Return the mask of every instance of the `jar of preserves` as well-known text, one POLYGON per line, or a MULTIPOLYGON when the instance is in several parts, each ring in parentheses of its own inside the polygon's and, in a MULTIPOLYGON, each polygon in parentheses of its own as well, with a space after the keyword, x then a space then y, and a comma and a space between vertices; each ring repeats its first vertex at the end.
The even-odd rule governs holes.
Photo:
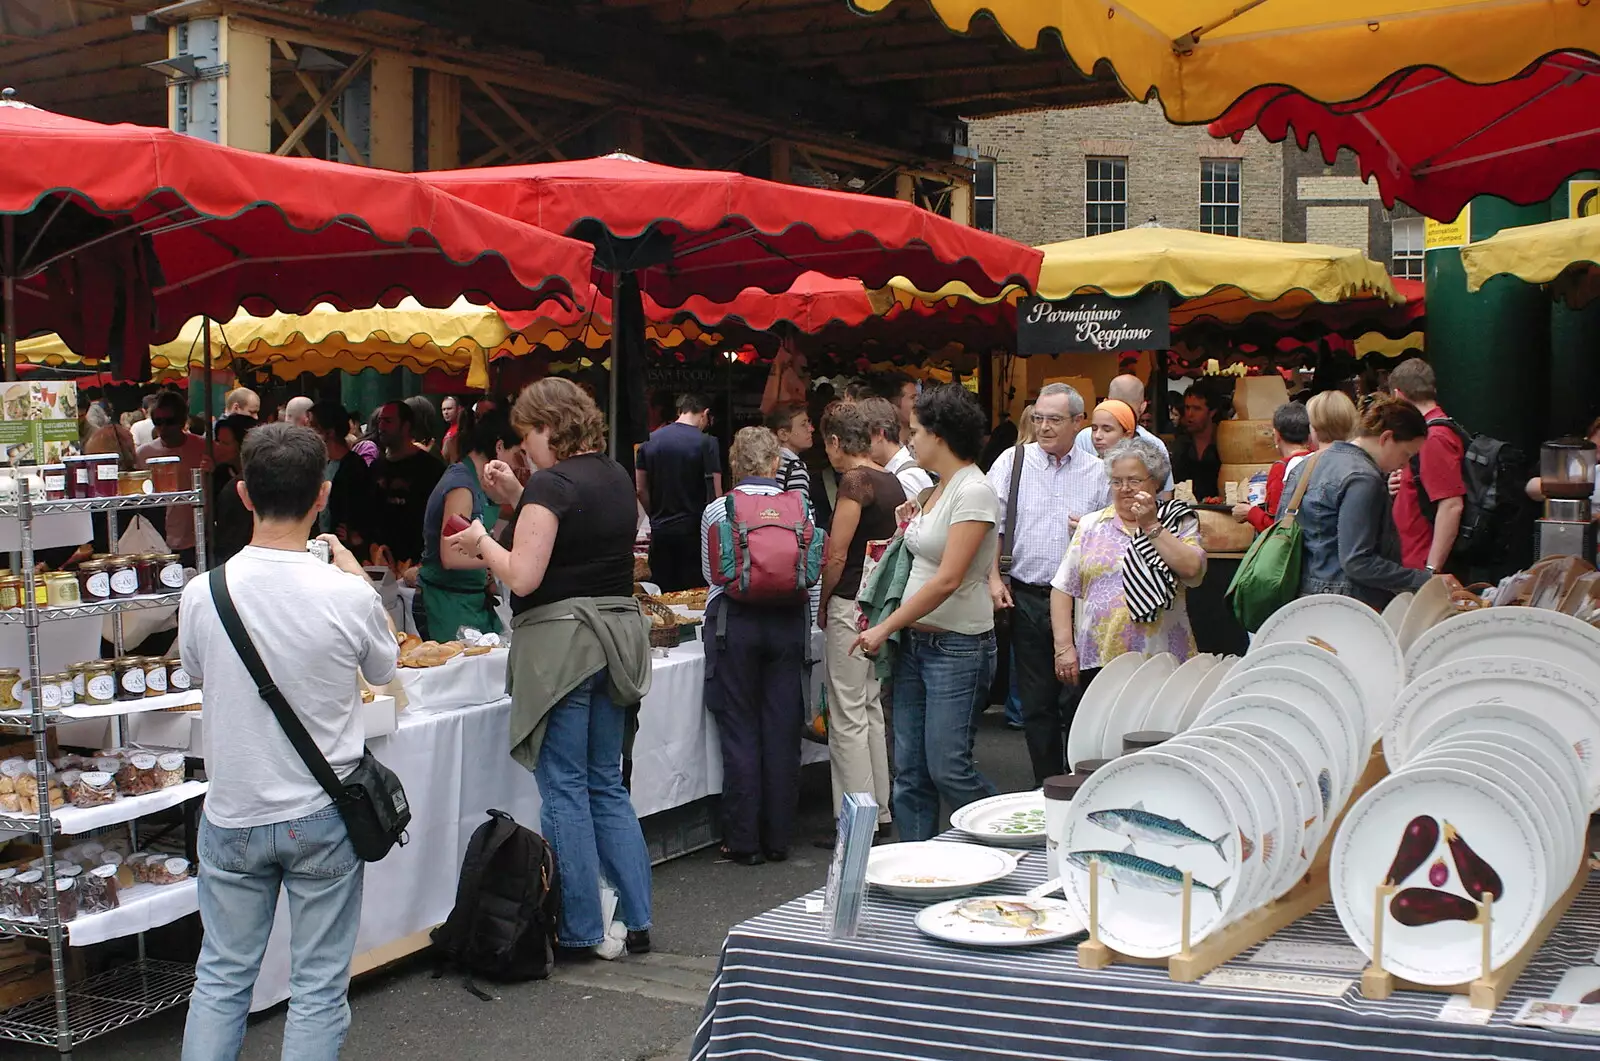
POLYGON ((92 661, 81 665, 85 688, 83 703, 91 705, 104 705, 114 703, 117 699, 117 676, 115 668, 111 661, 92 661))
POLYGON ((34 581, 34 593, 36 606, 43 608, 48 606, 47 586, 43 575, 36 575, 34 581))
POLYGON ((94 496, 93 485, 95 468, 92 456, 69 456, 64 458, 66 496, 75 499, 86 499, 94 496))
POLYGON ((118 702, 143 699, 146 691, 146 674, 143 657, 121 657, 112 661, 115 667, 117 687, 115 698, 118 702))
POLYGON ((120 460, 117 454, 94 454, 87 458, 93 470, 91 485, 91 496, 98 498, 115 497, 118 493, 120 460))
POLYGON ((37 689, 39 704, 44 711, 58 711, 61 707, 58 675, 43 675, 29 680, 23 683, 23 687, 27 690, 30 698, 37 689))
POLYGON ((178 492, 184 488, 180 485, 181 473, 181 459, 177 456, 150 457, 146 462, 152 480, 154 492, 161 493, 178 492))
POLYGON ((53 464, 44 466, 40 469, 43 486, 44 499, 52 501, 67 499, 67 470, 65 464, 53 464))
POLYGON ((134 566, 132 556, 113 556, 107 563, 112 599, 124 599, 136 596, 139 588, 137 571, 134 566))
POLYGON ((155 554, 137 554, 130 556, 137 578, 138 587, 137 591, 138 595, 151 595, 158 592, 155 582, 156 574, 156 563, 155 554))
POLYGON ((7 709, 14 709, 22 707, 18 687, 21 682, 21 672, 19 668, 0 668, 0 710, 7 709))
POLYGON ((160 593, 176 592, 184 588, 186 581, 186 572, 177 553, 151 554, 155 562, 155 580, 156 588, 153 592, 160 593))
POLYGON ((0 577, 0 610, 15 610, 23 607, 25 602, 23 580, 16 576, 0 577))
POLYGON ((154 492, 152 477, 150 471, 130 471, 119 473, 117 481, 117 494, 123 496, 135 496, 154 492))
POLYGON ((70 666, 67 672, 72 681, 74 692, 74 698, 76 702, 85 702, 86 691, 83 670, 85 664, 81 662, 70 666))
POLYGON ((168 691, 169 678, 168 663, 164 657, 148 657, 144 658, 146 697, 153 697, 165 695, 168 691))
POLYGON ((110 574, 106 560, 88 560, 79 565, 78 574, 81 600, 90 603, 96 603, 111 599, 110 574))
POLYGON ((44 576, 47 606, 52 607, 70 607, 82 603, 78 578, 73 572, 51 572, 44 576))
POLYGON ((169 692, 184 692, 201 688, 201 682, 184 668, 179 657, 175 656, 168 659, 168 676, 169 692))

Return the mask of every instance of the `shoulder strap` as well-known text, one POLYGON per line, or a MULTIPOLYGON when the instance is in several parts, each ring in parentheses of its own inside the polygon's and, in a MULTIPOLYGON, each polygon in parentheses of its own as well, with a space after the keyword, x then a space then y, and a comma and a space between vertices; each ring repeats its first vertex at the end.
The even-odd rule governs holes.
POLYGON ((1321 454, 1315 453, 1305 458, 1300 479, 1285 511, 1285 517, 1291 517, 1296 516, 1310 480, 1311 475, 1321 454))
POLYGON ((223 626, 236 651, 256 685, 259 696, 272 710, 289 741, 319 784, 337 804, 346 798, 343 785, 271 677, 241 620, 228 589, 224 565, 212 569, 208 577, 213 601, 223 626))
POLYGON ((1023 469, 1026 443, 1019 441, 1012 449, 1013 458, 1000 554, 998 564, 1001 574, 1008 578, 1013 559, 1015 531, 1017 520, 1017 501, 1023 469))

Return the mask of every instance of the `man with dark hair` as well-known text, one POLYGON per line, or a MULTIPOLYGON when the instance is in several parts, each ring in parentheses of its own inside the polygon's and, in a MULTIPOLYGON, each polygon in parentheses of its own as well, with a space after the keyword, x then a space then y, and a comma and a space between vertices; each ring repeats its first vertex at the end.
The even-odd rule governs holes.
POLYGON ((897 410, 889 400, 876 396, 859 403, 866 417, 871 438, 873 460, 898 479, 907 498, 916 499, 923 490, 933 487, 933 479, 928 472, 919 467, 911 450, 900 442, 903 436, 897 410))
POLYGON ((894 406, 899 423, 900 439, 909 439, 910 420, 915 400, 918 394, 918 384, 903 372, 893 371, 882 375, 880 382, 880 393, 894 406))
POLYGON ((1430 426, 1420 453, 1390 477, 1395 522, 1401 538, 1402 562, 1407 567, 1424 570, 1430 575, 1445 569, 1453 551, 1465 505, 1466 488, 1463 470, 1465 442, 1445 411, 1437 404, 1437 383, 1433 367, 1421 358, 1412 358, 1397 365, 1389 374, 1389 386, 1394 395, 1415 405, 1430 426), (1431 520, 1427 514, 1430 507, 1434 510, 1431 520))
POLYGON ((374 512, 372 472, 362 457, 351 450, 347 440, 351 416, 339 402, 328 401, 315 404, 310 411, 310 427, 322 437, 328 456, 323 476, 331 485, 327 504, 319 515, 319 531, 336 535, 353 552, 359 555, 370 542, 371 522, 374 512))
POLYGON ((1277 407, 1273 416, 1273 435, 1280 457, 1269 469, 1265 499, 1261 505, 1251 505, 1247 500, 1233 505, 1233 515, 1237 522, 1249 522, 1257 532, 1267 530, 1276 519, 1288 476, 1312 450, 1309 414, 1304 404, 1291 401, 1277 407))
POLYGON ((765 425, 776 437, 780 446, 780 461, 777 479, 781 490, 798 490, 810 497, 811 483, 809 471, 800 454, 812 447, 814 430, 808 411, 802 407, 790 405, 779 405, 765 417, 765 425))
MULTIPOLYGON (((338 810, 294 749, 256 687, 222 625, 208 578, 198 578, 185 589, 179 615, 184 668, 205 681, 205 758, 210 784, 199 831, 199 908, 205 933, 184 1033, 184 1061, 208 1061, 237 1055, 245 1033, 252 992, 275 917, 280 888, 289 894, 292 978, 295 994, 282 1035, 284 1057, 332 1060, 338 1053, 349 1025, 348 982, 361 914, 364 869, 338 810)), ((268 672, 337 776, 346 778, 365 751, 355 673, 376 685, 395 676, 397 644, 381 599, 353 556, 334 537, 324 536, 334 563, 323 564, 305 548, 329 489, 323 477, 327 451, 311 429, 274 423, 254 429, 244 440, 242 498, 255 517, 251 543, 224 566, 229 596, 268 672)))
MULTIPOLYGON (((135 456, 137 468, 146 469, 151 458, 175 456, 179 458, 180 482, 187 490, 193 470, 209 470, 205 439, 187 432, 188 409, 184 397, 175 391, 162 391, 152 406, 150 418, 154 424, 155 438, 150 442, 137 448, 135 456)), ((183 557, 186 563, 193 563, 195 540, 194 516, 190 505, 168 507, 163 532, 169 549, 183 557)))
POLYGON ((1182 406, 1181 427, 1184 433, 1173 452, 1171 464, 1171 476, 1175 483, 1190 482, 1196 499, 1202 501, 1220 495, 1219 479, 1222 462, 1215 443, 1216 425, 1225 415, 1227 400, 1213 390, 1196 385, 1185 394, 1182 406))
POLYGON ((651 536, 649 559, 652 580, 667 592, 702 586, 700 561, 700 518, 709 500, 722 495, 721 456, 717 440, 705 433, 710 421, 709 404, 702 395, 688 393, 677 398, 678 419, 656 429, 638 449, 635 474, 637 498, 649 515, 651 536))
POLYGON ((374 543, 387 548, 391 562, 411 564, 420 562, 423 550, 422 522, 428 499, 445 470, 443 460, 414 444, 414 410, 405 402, 392 402, 383 406, 375 416, 382 453, 371 467, 376 512, 371 523, 374 543))
POLYGON ((159 398, 161 392, 157 391, 145 396, 141 401, 141 409, 145 417, 132 425, 130 431, 135 447, 147 444, 154 440, 154 424, 151 418, 154 407, 159 398))

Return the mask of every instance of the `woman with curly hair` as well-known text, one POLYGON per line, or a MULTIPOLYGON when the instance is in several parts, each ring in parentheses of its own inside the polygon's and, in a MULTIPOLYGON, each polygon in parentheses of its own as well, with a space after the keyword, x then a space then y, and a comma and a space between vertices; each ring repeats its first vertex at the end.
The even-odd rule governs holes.
POLYGON ((479 562, 510 588, 514 631, 508 668, 512 699, 512 756, 535 774, 542 800, 541 825, 554 850, 562 888, 557 934, 562 948, 609 959, 650 949, 651 875, 648 853, 621 772, 626 735, 651 678, 648 624, 632 594, 632 551, 636 528, 633 487, 627 472, 604 452, 606 425, 592 398, 570 381, 548 377, 526 387, 510 411, 511 427, 522 436, 522 448, 538 471, 524 489, 507 462, 490 459, 483 468, 482 489, 499 504, 516 505, 508 547, 495 541, 475 518, 466 529, 442 540, 456 567, 479 562), (618 923, 604 924, 599 883, 601 870, 619 891, 618 923))

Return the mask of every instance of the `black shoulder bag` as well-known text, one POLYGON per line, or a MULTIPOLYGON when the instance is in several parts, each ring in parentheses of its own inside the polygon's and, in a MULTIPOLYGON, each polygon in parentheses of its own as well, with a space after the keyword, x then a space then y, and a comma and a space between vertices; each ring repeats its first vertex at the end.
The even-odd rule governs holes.
POLYGON ((398 776, 366 750, 356 768, 341 782, 267 671, 229 593, 223 566, 211 570, 209 578, 214 604, 226 633, 257 687, 258 694, 272 710, 289 741, 320 785, 331 797, 344 822, 355 851, 364 862, 381 861, 395 845, 405 845, 405 831, 411 819, 407 798, 398 776))

